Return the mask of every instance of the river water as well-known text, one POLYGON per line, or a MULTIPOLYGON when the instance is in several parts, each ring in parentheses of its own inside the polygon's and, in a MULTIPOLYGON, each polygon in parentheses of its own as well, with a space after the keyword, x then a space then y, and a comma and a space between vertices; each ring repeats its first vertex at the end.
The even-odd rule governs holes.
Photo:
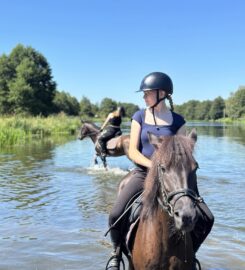
MULTIPOLYGON (((91 165, 93 154, 93 143, 88 139, 79 142, 75 137, 32 142, 24 146, 0 149, 0 270, 61 270, 65 269, 74 270, 101 270, 105 268, 106 262, 111 250, 109 237, 104 237, 107 227, 107 218, 116 195, 117 187, 121 179, 133 165, 126 157, 108 158, 109 169, 107 172, 100 166, 91 165)), ((188 123, 189 129, 193 126, 198 130, 198 140, 195 151, 195 156, 199 164, 198 177, 199 191, 212 211, 215 217, 215 223, 212 231, 197 254, 204 270, 210 269, 237 270, 245 269, 245 212, 244 208, 245 188, 245 129, 238 126, 229 126, 218 124, 188 123)), ((127 133, 128 129, 123 130, 127 133)))

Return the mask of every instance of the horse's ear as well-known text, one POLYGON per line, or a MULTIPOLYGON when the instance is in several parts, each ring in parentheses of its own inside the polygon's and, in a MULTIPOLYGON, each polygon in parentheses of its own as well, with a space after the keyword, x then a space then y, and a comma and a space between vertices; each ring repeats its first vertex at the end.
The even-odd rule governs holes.
POLYGON ((195 144, 197 140, 197 134, 196 129, 192 129, 188 136, 195 144))
POLYGON ((161 139, 157 136, 149 132, 146 134, 148 134, 149 142, 157 149, 158 149, 161 143, 161 139))

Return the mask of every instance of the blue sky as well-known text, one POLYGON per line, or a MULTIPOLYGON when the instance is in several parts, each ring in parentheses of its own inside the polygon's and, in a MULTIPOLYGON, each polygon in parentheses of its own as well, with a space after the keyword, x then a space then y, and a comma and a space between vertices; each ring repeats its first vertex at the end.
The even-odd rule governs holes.
POLYGON ((144 103, 141 94, 135 92, 139 87, 142 78, 147 74, 153 71, 161 71, 170 75, 174 84, 173 101, 178 105, 191 99, 202 100, 212 100, 218 96, 226 98, 240 86, 245 84, 245 1, 241 0, 138 0, 31 0, 0 0, 1 13, 0 20, 0 55, 9 53, 19 43, 25 46, 30 46, 37 50, 45 56, 51 66, 53 78, 58 83, 58 90, 68 92, 80 101, 82 96, 86 96, 94 103, 99 102, 106 96, 116 101, 131 102, 143 107, 144 103))

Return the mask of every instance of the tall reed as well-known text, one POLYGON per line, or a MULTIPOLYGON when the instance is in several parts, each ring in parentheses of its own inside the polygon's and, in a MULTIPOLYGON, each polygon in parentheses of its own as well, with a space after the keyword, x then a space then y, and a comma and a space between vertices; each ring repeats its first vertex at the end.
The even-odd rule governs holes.
POLYGON ((74 134, 78 128, 80 124, 79 117, 70 117, 63 114, 58 114, 60 115, 46 117, 46 118, 40 116, 36 117, 7 116, 0 117, 0 146, 7 146, 11 145, 22 144, 31 139, 36 138, 42 138, 48 136, 60 134, 74 134))

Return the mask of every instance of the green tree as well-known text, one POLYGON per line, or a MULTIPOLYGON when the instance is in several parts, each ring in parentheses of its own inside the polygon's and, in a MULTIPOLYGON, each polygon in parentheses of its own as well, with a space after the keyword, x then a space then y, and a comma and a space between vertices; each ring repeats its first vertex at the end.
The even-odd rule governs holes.
POLYGON ((88 117, 86 116, 90 117, 93 117, 95 115, 94 112, 94 108, 92 104, 88 98, 84 96, 83 96, 81 101, 80 102, 80 113, 81 117, 88 117))
POLYGON ((185 118, 185 108, 184 104, 178 105, 175 104, 174 107, 174 111, 179 114, 184 116, 185 118))
POLYGON ((101 101, 100 108, 100 116, 103 117, 107 116, 109 113, 115 110, 116 110, 117 106, 117 102, 116 102, 113 100, 109 98, 105 98, 101 101))
POLYGON ((55 107, 55 111, 56 113, 63 112, 67 114, 68 115, 79 115, 80 110, 80 106, 79 103, 76 98, 71 96, 70 94, 63 91, 60 92, 58 91, 57 90, 53 101, 55 107))
POLYGON ((199 120, 209 120, 210 118, 210 114, 209 114, 211 106, 212 106, 212 101, 208 100, 201 102, 200 103, 197 109, 196 110, 196 118, 194 119, 199 120))
POLYGON ((219 96, 220 97, 218 97, 212 102, 212 106, 211 106, 209 114, 211 119, 216 120, 224 117, 225 102, 223 98, 219 96))
MULTIPOLYGON (((56 87, 56 83, 52 80, 51 70, 45 57, 31 47, 25 47, 22 45, 17 45, 13 50, 5 62, 8 70, 7 74, 0 74, 2 82, 8 80, 7 87, 6 84, 4 90, 7 94, 5 102, 9 104, 7 113, 11 112, 22 113, 26 113, 34 115, 42 114, 43 115, 47 115, 53 111, 53 100, 56 87)), ((3 87, 0 91, 2 92, 3 87)))
POLYGON ((11 75, 12 73, 11 68, 9 64, 8 58, 6 55, 2 55, 0 58, 0 114, 5 114, 9 112, 10 110, 10 105, 8 100, 9 94, 9 88, 8 84, 11 79, 12 76, 11 75))
POLYGON ((195 100, 191 100, 187 102, 183 104, 182 103, 182 107, 179 107, 178 110, 181 110, 182 113, 181 113, 186 119, 191 120, 192 120, 196 119, 196 112, 200 103, 199 101, 195 100))
POLYGON ((96 102, 96 104, 91 103, 92 111, 92 115, 96 117, 98 117, 99 111, 99 106, 96 102))
POLYGON ((229 117, 233 119, 239 118, 245 116, 245 86, 241 86, 235 93, 231 93, 231 96, 227 99, 226 104, 226 110, 228 117, 229 117))
POLYGON ((80 111, 80 105, 77 99, 76 98, 69 95, 68 98, 68 99, 70 106, 70 115, 79 115, 80 111))
POLYGON ((122 106, 125 110, 125 116, 131 118, 136 111, 139 110, 139 107, 136 105, 132 103, 120 103, 119 101, 118 106, 122 106))

